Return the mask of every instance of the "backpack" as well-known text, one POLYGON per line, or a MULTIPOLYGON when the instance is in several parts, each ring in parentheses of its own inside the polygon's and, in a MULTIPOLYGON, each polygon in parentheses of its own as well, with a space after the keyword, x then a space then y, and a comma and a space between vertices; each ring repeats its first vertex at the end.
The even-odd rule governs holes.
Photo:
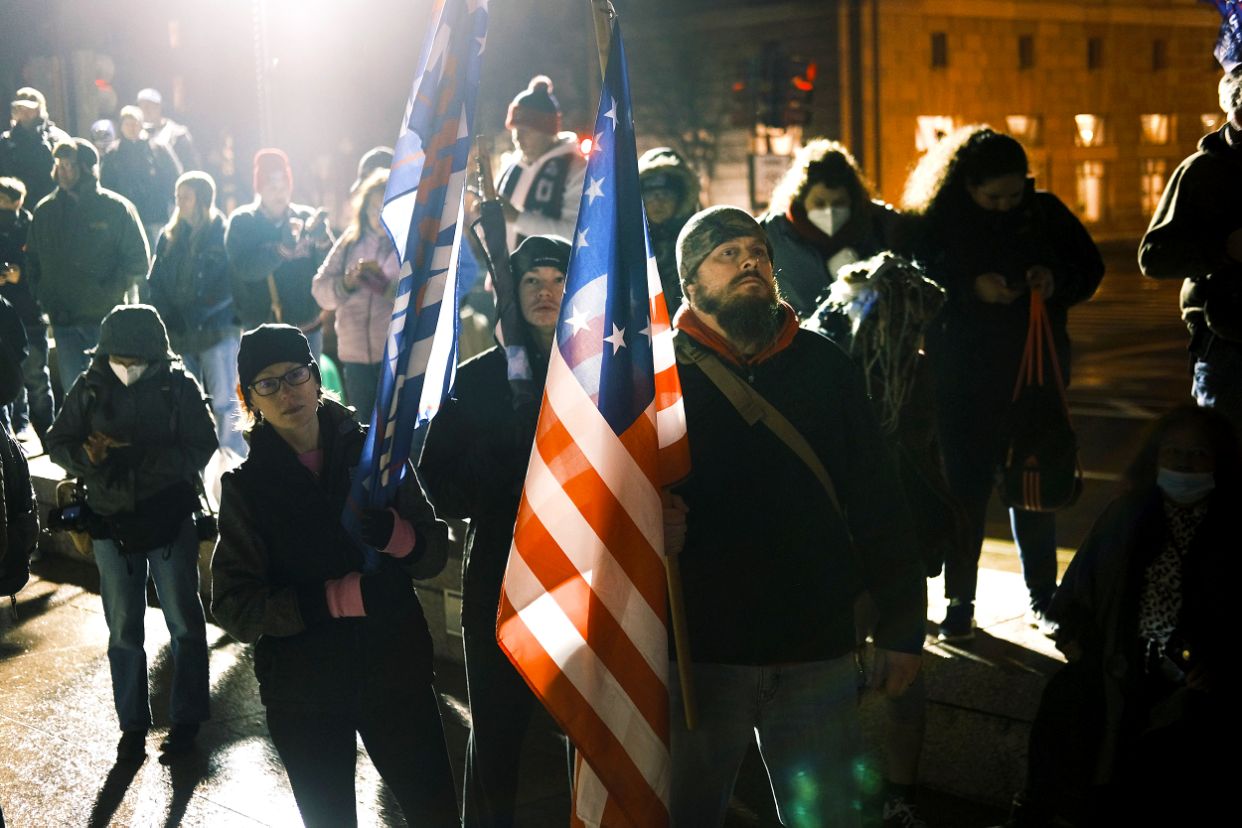
POLYGON ((1006 505, 1027 511, 1052 512, 1074 504, 1082 493, 1083 476, 1078 457, 1076 438, 1071 425, 1063 377, 1053 342, 1052 329, 1042 295, 1032 290, 1027 339, 1019 369, 1009 412, 1007 444, 1002 472, 1001 496, 1006 505))

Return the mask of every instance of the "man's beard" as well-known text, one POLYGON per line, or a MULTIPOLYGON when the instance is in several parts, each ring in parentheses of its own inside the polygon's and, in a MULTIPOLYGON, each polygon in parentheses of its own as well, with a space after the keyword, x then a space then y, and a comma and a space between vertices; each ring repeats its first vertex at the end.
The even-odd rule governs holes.
POLYGON ((708 292, 699 286, 693 304, 696 309, 713 316, 730 340, 748 350, 758 350, 772 341, 780 327, 782 319, 779 302, 779 290, 773 283, 769 296, 759 296, 747 293, 727 296, 728 287, 717 293, 708 292))

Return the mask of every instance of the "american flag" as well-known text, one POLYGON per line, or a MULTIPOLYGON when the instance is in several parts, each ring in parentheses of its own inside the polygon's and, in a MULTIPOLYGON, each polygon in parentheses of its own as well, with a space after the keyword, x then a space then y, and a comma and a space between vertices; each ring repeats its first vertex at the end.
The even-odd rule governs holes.
POLYGON ((352 528, 355 508, 386 505, 406 473, 416 429, 431 418, 450 389, 455 372, 460 294, 465 290, 458 277, 458 262, 462 239, 462 207, 475 107, 488 21, 487 0, 438 0, 430 14, 431 26, 424 45, 396 144, 381 215, 403 263, 388 334, 375 410, 370 413, 370 427, 344 521, 352 528))
POLYGON ((684 415, 669 320, 643 215, 625 58, 615 25, 555 342, 550 359, 540 416, 505 577, 498 620, 499 644, 580 752, 574 787, 574 824, 656 826, 668 823, 669 767, 666 589, 660 488, 684 477, 690 467, 684 415))

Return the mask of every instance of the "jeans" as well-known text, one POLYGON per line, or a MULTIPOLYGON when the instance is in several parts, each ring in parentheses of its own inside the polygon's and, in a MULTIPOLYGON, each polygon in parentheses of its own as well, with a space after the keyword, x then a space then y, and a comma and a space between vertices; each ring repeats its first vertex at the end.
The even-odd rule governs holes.
MULTIPOLYGON (((969 547, 958 543, 945 562, 945 597, 963 602, 974 602, 976 595, 978 562, 985 533, 987 507, 997 480, 997 474, 1005 449, 1005 439, 1002 429, 1002 415, 964 406, 957 417, 951 415, 946 407, 940 407, 940 437, 947 481, 967 516, 972 534, 969 547)), ((1056 587, 1056 527, 1054 514, 1010 509, 1011 530, 1022 565, 1025 582, 1033 600, 1046 601, 1056 587)))
POLYGON ((27 324, 26 329, 29 354, 22 364, 24 388, 13 404, 13 429, 15 433, 21 431, 29 421, 41 441, 55 419, 55 408, 48 367, 48 341, 46 325, 27 324))
POLYGON ((375 405, 382 362, 370 364, 349 362, 341 364, 344 370, 344 383, 348 403, 355 408, 359 422, 368 423, 375 405))
POLYGON ((209 397, 216 424, 216 431, 221 448, 229 448, 242 458, 247 455, 248 447, 240 430, 241 409, 237 394, 238 375, 237 358, 240 341, 240 331, 231 331, 213 346, 201 351, 181 354, 187 370, 198 378, 209 397))
MULTIPOLYGON (((523 738, 539 702, 497 643, 494 627, 485 626, 478 633, 464 627, 463 633, 471 722, 466 758, 463 805, 463 823, 466 828, 497 828, 514 825, 523 738)), ((567 793, 572 786, 573 762, 571 746, 567 766, 567 793)))
POLYGON ((111 671, 115 707, 122 731, 145 731, 151 727, 144 633, 148 570, 153 581, 171 638, 173 669, 170 715, 173 724, 204 722, 209 718, 209 674, 204 612, 198 593, 198 541, 192 519, 186 518, 174 543, 142 553, 122 554, 114 540, 98 539, 93 541, 94 558, 100 573, 100 588, 109 634, 108 654, 111 671))
POLYGON ((67 394, 80 374, 86 371, 89 366, 91 358, 85 352, 98 344, 101 327, 97 324, 92 326, 78 326, 58 325, 52 326, 56 344, 59 379, 62 391, 67 394))
POLYGON ((693 732, 686 729, 677 663, 670 664, 671 808, 673 826, 722 826, 736 776, 752 740, 756 740, 767 770, 781 823, 792 826, 858 826, 860 822, 860 796, 855 775, 861 760, 858 703, 859 676, 853 654, 827 661, 775 666, 758 666, 694 663, 693 669, 699 719, 693 732))
POLYGON ((356 703, 351 709, 268 706, 266 714, 270 735, 283 764, 305 825, 339 828, 357 825, 355 783, 356 735, 360 735, 373 764, 397 800, 410 826, 458 826, 455 789, 434 688, 412 686, 402 697, 356 703))
POLYGON ((1201 354, 1197 354, 1194 366, 1192 394, 1196 402, 1202 407, 1214 409, 1226 417, 1238 428, 1242 428, 1242 343, 1228 341, 1209 334, 1208 343, 1201 354))

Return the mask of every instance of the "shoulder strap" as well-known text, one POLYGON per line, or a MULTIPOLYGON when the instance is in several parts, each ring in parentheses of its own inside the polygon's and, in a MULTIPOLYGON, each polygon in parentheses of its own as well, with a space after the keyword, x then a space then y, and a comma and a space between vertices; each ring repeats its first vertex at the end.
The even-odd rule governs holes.
POLYGON ((749 426, 761 421, 779 439, 812 471, 838 513, 844 515, 832 480, 828 472, 805 437, 780 411, 750 385, 725 366, 718 356, 697 344, 685 333, 677 331, 673 339, 678 362, 697 365, 730 402, 749 426))

